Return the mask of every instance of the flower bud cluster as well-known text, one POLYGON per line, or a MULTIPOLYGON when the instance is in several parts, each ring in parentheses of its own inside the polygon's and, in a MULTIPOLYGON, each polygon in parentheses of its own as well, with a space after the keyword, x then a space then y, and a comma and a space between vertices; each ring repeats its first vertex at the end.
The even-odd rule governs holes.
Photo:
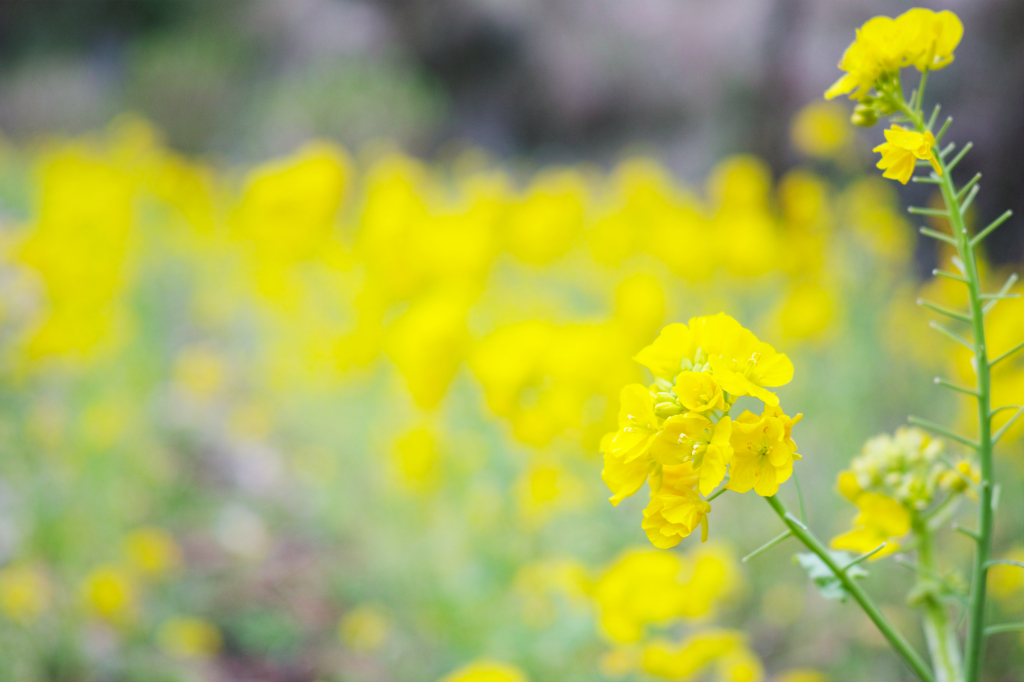
POLYGON ((860 454, 851 461, 850 469, 862 489, 889 495, 907 507, 916 510, 926 509, 932 502, 939 486, 951 469, 943 458, 945 443, 916 427, 900 427, 894 435, 882 434, 867 441, 860 454))

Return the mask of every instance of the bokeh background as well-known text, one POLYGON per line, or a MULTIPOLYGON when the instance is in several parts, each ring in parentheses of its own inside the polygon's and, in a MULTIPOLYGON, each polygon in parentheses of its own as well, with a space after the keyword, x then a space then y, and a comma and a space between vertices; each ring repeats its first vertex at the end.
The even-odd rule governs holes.
MULTIPOLYGON (((798 466, 811 522, 824 537, 846 530, 856 510, 835 494, 835 477, 868 437, 901 426, 909 412, 969 425, 970 411, 930 384, 936 372, 964 378, 970 369, 913 303, 920 293, 956 305, 958 291, 926 275, 950 255, 919 239, 902 206, 933 201, 928 185, 900 186, 874 176, 870 151, 882 134, 848 126, 848 104, 820 101, 855 27, 874 14, 903 12, 909 3, 793 0, 462 0, 357 2, 350 0, 8 0, 0 9, 0 680, 437 680, 481 658, 517 667, 527 680, 658 680, 640 664, 646 649, 692 645, 704 657, 667 679, 802 682, 909 679, 856 608, 822 599, 783 546, 745 565, 736 560, 780 531, 754 495, 720 498, 706 546, 692 537, 670 553, 653 550, 639 526, 643 494, 612 509, 600 476, 599 436, 614 427, 619 388, 646 378, 630 359, 667 323, 726 310, 793 359, 797 378, 779 392, 788 410, 806 415, 794 435, 805 457, 798 466)), ((976 144, 957 173, 985 173, 972 221, 982 226, 1008 208, 1024 216, 1024 4, 1011 0, 932 4, 957 11, 967 29, 954 64, 931 79, 928 94, 953 116, 952 139, 976 144)), ((997 543, 1003 553, 1024 552, 1024 447, 1018 427, 998 453, 1003 497, 997 543)), ((914 575, 888 561, 872 565, 867 581, 893 619, 920 645, 915 613, 902 601, 914 575)), ((1017 216, 988 240, 986 275, 996 286, 1011 272, 1024 273, 1024 222, 1017 216)), ((1006 634, 990 641, 991 680, 1024 677, 1024 639, 1006 634)), ((996 615, 1019 620, 1024 612, 1024 574, 997 570, 992 580, 996 615)), ((995 346, 1024 338, 1024 306, 1009 301, 991 313, 995 346)), ((998 403, 1021 403, 1024 364, 1008 364, 995 379, 998 403)), ((950 534, 943 559, 951 571, 966 569, 967 540, 950 534)))

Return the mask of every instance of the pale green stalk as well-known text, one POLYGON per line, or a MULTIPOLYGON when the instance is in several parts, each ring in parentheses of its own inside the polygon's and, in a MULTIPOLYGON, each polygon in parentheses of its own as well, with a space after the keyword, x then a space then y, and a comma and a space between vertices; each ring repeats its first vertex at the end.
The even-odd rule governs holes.
POLYGON ((924 611, 924 628, 930 656, 934 667, 936 682, 963 682, 959 646, 948 610, 941 598, 941 585, 933 576, 939 576, 935 565, 932 541, 933 537, 926 520, 915 519, 914 532, 918 540, 917 554, 920 571, 917 589, 921 592, 921 607, 924 611))

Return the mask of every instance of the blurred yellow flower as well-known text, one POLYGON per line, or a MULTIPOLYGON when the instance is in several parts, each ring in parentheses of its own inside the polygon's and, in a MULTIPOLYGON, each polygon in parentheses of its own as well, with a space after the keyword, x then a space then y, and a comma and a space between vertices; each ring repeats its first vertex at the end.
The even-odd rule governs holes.
POLYGON ((839 476, 838 486, 842 494, 857 505, 860 511, 853 521, 854 529, 833 539, 829 545, 836 549, 845 549, 857 552, 868 552, 875 549, 883 542, 887 543, 886 547, 872 556, 868 561, 874 561, 893 553, 899 549, 899 544, 896 540, 909 532, 911 527, 911 518, 909 512, 896 500, 881 494, 862 490, 851 472, 842 472, 839 476))
POLYGON ((0 611, 11 620, 22 623, 31 623, 37 620, 49 607, 52 597, 50 584, 43 573, 38 569, 29 565, 17 564, 8 566, 0 570, 0 611))
POLYGON ((741 632, 726 630, 710 630, 692 635, 676 646, 662 640, 656 640, 645 647, 643 657, 643 669, 653 676, 674 680, 690 680, 713 663, 717 669, 719 679, 731 682, 760 682, 763 678, 763 669, 759 660, 744 644, 744 637, 741 632))
POLYGON ((395 470, 402 484, 410 490, 421 492, 432 490, 440 480, 440 455, 435 434, 427 427, 418 427, 405 432, 395 442, 392 448, 392 456, 395 470))
POLYGON ((136 585, 127 572, 121 568, 114 566, 104 566, 96 569, 87 576, 82 584, 81 593, 86 606, 91 613, 116 625, 127 625, 134 621, 137 615, 138 598, 136 585))
POLYGON ((792 288, 783 300, 778 312, 779 326, 783 335, 790 338, 809 340, 819 338, 830 329, 837 315, 837 302, 833 293, 820 284, 812 282, 804 282, 792 288))
POLYGON ((942 174, 942 170, 935 155, 932 150, 936 141, 930 131, 920 133, 905 129, 895 124, 888 130, 884 131, 886 142, 875 147, 873 151, 881 153, 882 157, 877 163, 877 167, 884 170, 883 177, 897 180, 904 184, 908 183, 915 170, 917 159, 928 160, 937 174, 942 174))
POLYGON ((391 631, 391 622, 387 614, 377 606, 365 604, 354 608, 345 613, 338 626, 338 635, 342 643, 350 649, 363 652, 372 652, 380 649, 386 641, 391 631))
POLYGON ((568 252, 583 229, 587 196, 587 186, 581 174, 571 170, 548 170, 537 175, 528 189, 525 197, 512 207, 508 217, 505 235, 508 251, 524 262, 535 265, 544 265, 568 252))
POLYGON ((138 572, 147 577, 154 578, 159 578, 178 568, 182 563, 181 551, 171 535, 164 530, 156 527, 134 529, 124 540, 124 551, 130 563, 138 572))
MULTIPOLYGON (((1015 565, 997 564, 988 569, 988 585, 994 597, 1001 599, 1005 599, 1015 596, 1020 597, 1024 596, 1024 568, 1015 565)), ((1024 546, 1016 546, 999 555, 1000 557, 1024 563, 1024 546)))
POLYGON ((834 104, 815 102, 804 107, 794 118, 791 124, 790 132, 793 143, 797 150, 806 155, 821 158, 832 158, 845 150, 852 137, 848 116, 844 108, 834 104))
POLYGON ((167 656, 183 659, 207 659, 215 657, 221 650, 223 642, 220 632, 215 625, 203 619, 194 617, 172 617, 162 623, 157 633, 157 641, 160 648, 167 656))
POLYGON ((517 667, 507 664, 487 659, 479 659, 443 677, 439 682, 528 682, 526 675, 517 667))

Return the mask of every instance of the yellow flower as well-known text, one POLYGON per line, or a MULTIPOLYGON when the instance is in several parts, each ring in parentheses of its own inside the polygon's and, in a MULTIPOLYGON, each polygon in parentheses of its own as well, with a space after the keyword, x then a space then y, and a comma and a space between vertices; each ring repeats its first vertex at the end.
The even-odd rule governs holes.
POLYGON ((759 659, 744 645, 742 633, 728 630, 710 630, 691 636, 679 644, 674 646, 663 640, 655 640, 644 649, 643 664, 645 671, 654 676, 675 680, 690 679, 714 662, 718 670, 718 679, 733 682, 758 682, 763 679, 763 670, 759 659))
POLYGON ((164 622, 160 627, 157 634, 157 641, 161 650, 168 655, 176 658, 187 659, 208 659, 214 657, 220 650, 223 643, 222 637, 216 626, 206 620, 194 617, 172 617, 164 622))
POLYGON ((709 495, 725 476, 726 468, 732 457, 733 447, 729 444, 732 433, 732 423, 729 417, 724 417, 716 424, 699 414, 687 413, 669 418, 651 445, 651 455, 654 461, 663 465, 690 463, 699 476, 699 486, 702 494, 709 495))
POLYGON ((656 466, 649 455, 652 442, 658 430, 658 420, 653 409, 653 402, 648 389, 639 384, 632 384, 623 388, 620 397, 619 430, 608 434, 602 439, 600 448, 604 455, 604 466, 602 478, 614 494, 609 500, 615 505, 638 491, 656 466))
POLYGON ((917 159, 928 160, 937 173, 941 174, 942 170, 932 150, 936 141, 930 130, 923 133, 907 130, 897 125, 893 125, 890 130, 884 131, 886 142, 877 146, 872 150, 881 153, 882 157, 876 165, 879 169, 884 169, 883 177, 897 180, 904 184, 908 183, 914 172, 917 159))
POLYGON ((37 569, 23 565, 13 565, 0 570, 0 609, 9 619, 23 623, 31 623, 38 619, 49 606, 51 599, 50 586, 43 574, 37 569))
POLYGON ((803 154, 819 158, 830 158, 838 156, 848 145, 852 137, 852 132, 846 111, 841 105, 834 103, 814 102, 801 110, 794 118, 791 125, 790 133, 794 147, 803 154))
POLYGON ((901 30, 906 34, 905 45, 910 57, 910 61, 919 70, 938 70, 952 62, 954 58, 953 52, 958 45, 963 35, 963 26, 957 15, 949 11, 936 12, 922 8, 914 8, 901 15, 897 20, 901 25, 901 30))
POLYGON ((527 682, 527 678, 521 670, 512 665, 485 659, 480 659, 461 668, 444 677, 440 682, 527 682))
POLYGON ((764 388, 784 385, 793 379, 793 365, 787 356, 778 352, 769 344, 759 341, 753 333, 743 327, 733 318, 723 313, 717 315, 691 319, 688 325, 695 343, 707 355, 713 376, 723 389, 732 396, 751 395, 771 405, 779 404, 777 396, 764 388))
POLYGON ((893 540, 910 532, 911 520, 910 515, 906 508, 893 498, 878 493, 862 491, 855 477, 850 471, 844 471, 839 475, 838 486, 841 493, 857 505, 860 511, 853 521, 854 529, 833 539, 830 544, 834 549, 845 549, 858 552, 869 552, 884 542, 888 543, 886 547, 868 559, 874 561, 897 551, 900 545, 893 540))
POLYGON ((177 568, 181 562, 181 552, 174 540, 165 530, 154 528, 141 528, 134 531, 125 538, 124 545, 125 552, 132 565, 141 573, 150 577, 158 578, 177 568))
POLYGON ((692 467, 688 464, 663 467, 664 479, 659 489, 651 494, 651 501, 643 513, 644 517, 641 525, 651 542, 660 549, 668 549, 676 545, 700 526, 702 542, 706 541, 708 530, 707 515, 711 510, 711 506, 692 487, 696 482, 692 467))
POLYGON ((97 569, 88 575, 82 587, 82 594, 87 608, 94 614, 110 622, 123 625, 132 622, 136 616, 137 600, 135 584, 125 572, 118 567, 106 566, 97 569))
POLYGON ((767 405, 760 418, 747 410, 733 422, 731 442, 734 450, 728 488, 741 493, 754 489, 757 494, 764 496, 772 496, 778 491, 779 485, 789 479, 792 474, 794 460, 801 458, 791 437, 792 427, 803 415, 791 418, 786 415, 777 406, 767 405))
POLYGON ((851 99, 864 99, 882 75, 895 72, 903 67, 913 65, 920 70, 942 68, 952 62, 954 50, 962 37, 963 27, 956 15, 947 11, 936 13, 928 9, 914 8, 895 19, 881 16, 872 18, 859 29, 855 41, 848 47, 839 64, 839 68, 847 72, 826 91, 825 97, 829 99, 852 91, 851 99))
POLYGON ((634 359, 653 373, 655 377, 671 380, 683 369, 690 369, 692 365, 692 359, 696 350, 693 336, 686 324, 676 323, 665 327, 654 342, 639 352, 634 359), (684 359, 688 366, 684 367, 684 359))
POLYGON ((385 642, 391 629, 389 618, 381 609, 371 605, 362 605, 347 612, 340 621, 338 628, 338 635, 341 641, 349 648, 357 651, 370 652, 378 650, 385 642))
POLYGON ((684 371, 677 376, 673 390, 680 402, 688 411, 700 413, 716 410, 726 410, 722 388, 712 377, 709 373, 703 372, 684 371))

